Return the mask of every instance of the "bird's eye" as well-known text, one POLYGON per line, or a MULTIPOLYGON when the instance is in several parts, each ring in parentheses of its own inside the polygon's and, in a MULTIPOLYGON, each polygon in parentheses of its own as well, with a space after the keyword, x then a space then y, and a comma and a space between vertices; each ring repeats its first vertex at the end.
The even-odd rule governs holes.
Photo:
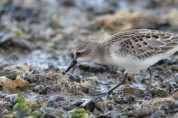
POLYGON ((81 52, 77 52, 76 55, 77 57, 81 56, 82 53, 81 52))

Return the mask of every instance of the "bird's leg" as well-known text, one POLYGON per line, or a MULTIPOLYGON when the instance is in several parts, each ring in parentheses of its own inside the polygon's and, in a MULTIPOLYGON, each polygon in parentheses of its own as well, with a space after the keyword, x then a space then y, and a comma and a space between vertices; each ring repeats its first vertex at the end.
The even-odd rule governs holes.
POLYGON ((151 68, 148 68, 149 74, 150 74, 149 83, 148 90, 150 90, 152 86, 152 74, 153 76, 151 68))
POLYGON ((107 91, 107 92, 99 94, 95 94, 93 95, 98 97, 94 98, 95 100, 101 97, 108 95, 110 95, 112 92, 114 90, 124 83, 127 78, 128 73, 126 71, 124 74, 124 77, 119 84, 118 84, 114 87, 107 91))
POLYGON ((124 77, 119 84, 118 84, 114 87, 110 89, 107 93, 109 96, 111 94, 113 90, 114 90, 124 83, 127 78, 128 73, 127 71, 124 75, 124 77))

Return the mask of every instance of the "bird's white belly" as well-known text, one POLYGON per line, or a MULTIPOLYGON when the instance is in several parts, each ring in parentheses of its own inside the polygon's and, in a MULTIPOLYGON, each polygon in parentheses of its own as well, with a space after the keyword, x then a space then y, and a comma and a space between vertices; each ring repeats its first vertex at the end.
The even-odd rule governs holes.
POLYGON ((130 57, 123 57, 119 56, 121 57, 114 55, 112 57, 113 65, 116 65, 125 69, 128 71, 131 71, 142 70, 147 68, 152 64, 148 62, 150 61, 146 61, 134 59, 130 57))
POLYGON ((175 53, 178 49, 178 47, 175 47, 175 48, 166 53, 164 53, 150 57, 150 58, 142 60, 136 59, 130 56, 125 57, 117 55, 116 53, 111 53, 111 56, 113 65, 116 65, 125 69, 128 71, 134 71, 146 69, 150 66, 154 64, 160 60, 165 58, 175 53))

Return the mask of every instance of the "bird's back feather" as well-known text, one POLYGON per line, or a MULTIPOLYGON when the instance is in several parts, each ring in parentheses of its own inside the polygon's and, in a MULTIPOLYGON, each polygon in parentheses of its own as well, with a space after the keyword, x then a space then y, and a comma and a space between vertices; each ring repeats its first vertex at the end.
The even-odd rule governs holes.
POLYGON ((162 54, 169 52, 174 49, 175 53, 177 51, 177 47, 175 51, 175 49, 178 45, 178 36, 171 33, 164 32, 155 30, 141 29, 136 29, 138 30, 133 30, 127 31, 113 35, 112 37, 108 39, 107 46, 110 47, 114 44, 115 45, 114 50, 115 48, 116 53, 121 53, 124 55, 130 55, 134 57, 135 58, 142 59, 146 59, 151 57, 155 55, 162 54))

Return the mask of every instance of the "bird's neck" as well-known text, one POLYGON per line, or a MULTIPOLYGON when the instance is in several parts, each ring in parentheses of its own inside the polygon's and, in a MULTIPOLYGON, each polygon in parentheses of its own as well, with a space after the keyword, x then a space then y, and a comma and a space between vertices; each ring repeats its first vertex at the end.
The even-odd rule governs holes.
POLYGON ((108 50, 107 52, 104 44, 103 46, 103 42, 94 42, 95 44, 93 45, 95 45, 93 49, 92 48, 93 52, 91 53, 93 53, 92 57, 94 62, 100 64, 104 65, 108 65, 106 60, 107 60, 109 59, 105 59, 110 55, 106 54, 108 53, 108 50))

